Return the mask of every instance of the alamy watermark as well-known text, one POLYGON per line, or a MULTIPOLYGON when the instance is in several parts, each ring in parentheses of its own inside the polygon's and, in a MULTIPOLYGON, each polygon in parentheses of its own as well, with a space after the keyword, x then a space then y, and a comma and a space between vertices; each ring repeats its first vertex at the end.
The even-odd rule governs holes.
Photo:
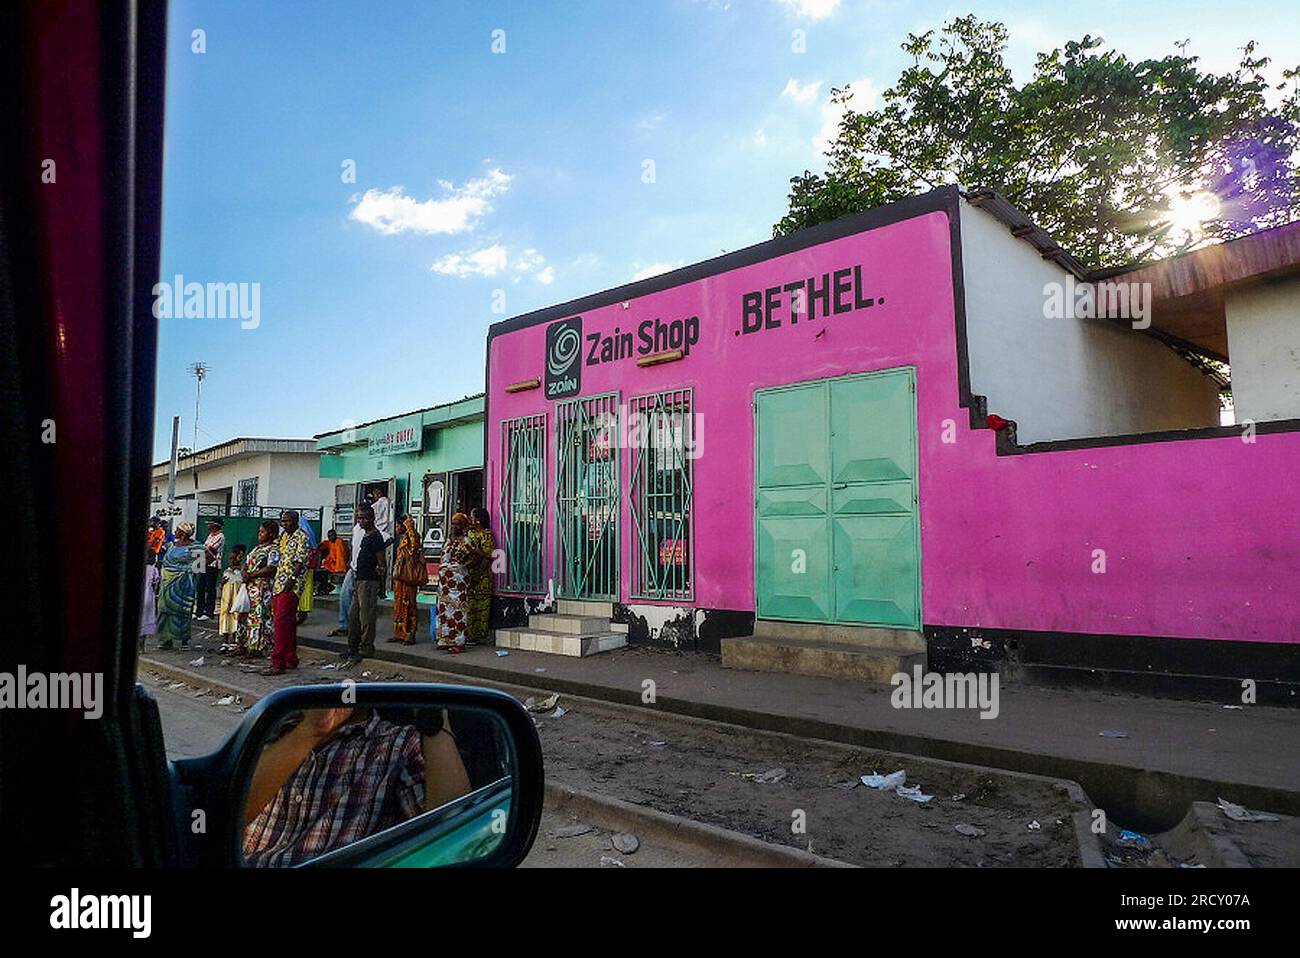
POLYGON ((239 319, 241 328, 256 329, 260 324, 260 283, 236 282, 216 283, 186 282, 182 274, 175 274, 172 284, 158 283, 152 288, 154 317, 158 319, 186 318, 209 319, 239 319))
POLYGON ((28 672, 26 665, 18 665, 16 673, 0 672, 0 709, 63 709, 83 712, 85 719, 99 719, 103 713, 103 673, 58 673, 28 672))
POLYGON ((999 673, 952 673, 924 672, 922 666, 916 664, 910 674, 905 672, 894 673, 889 683, 896 687, 890 696, 891 705, 897 709, 980 709, 980 719, 995 719, 999 713, 999 673))
POLYGON ((82 893, 74 886, 67 895, 57 895, 51 898, 50 928, 57 930, 77 930, 86 929, 109 930, 130 930, 134 938, 148 938, 151 934, 151 896, 145 894, 99 895, 82 893))
POLYGON ((679 462, 700 459, 704 453, 704 416, 700 413, 671 408, 638 407, 624 405, 617 409, 602 410, 592 415, 586 436, 591 448, 589 452, 591 460, 606 457, 615 449, 648 449, 679 462))
POLYGON ((1148 329, 1151 324, 1152 296, 1151 284, 1103 280, 1093 283, 1077 282, 1072 274, 1067 274, 1064 282, 1050 282, 1043 285, 1043 316, 1050 319, 1105 319, 1129 321, 1134 329, 1148 329))

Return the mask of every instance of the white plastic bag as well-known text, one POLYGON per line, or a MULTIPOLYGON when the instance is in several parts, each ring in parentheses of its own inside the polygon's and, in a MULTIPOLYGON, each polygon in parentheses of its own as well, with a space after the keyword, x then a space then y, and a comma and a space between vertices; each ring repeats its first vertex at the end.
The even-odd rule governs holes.
POLYGON ((247 613, 250 609, 251 605, 248 594, 246 585, 241 584, 238 592, 231 606, 231 612, 236 614, 247 613))

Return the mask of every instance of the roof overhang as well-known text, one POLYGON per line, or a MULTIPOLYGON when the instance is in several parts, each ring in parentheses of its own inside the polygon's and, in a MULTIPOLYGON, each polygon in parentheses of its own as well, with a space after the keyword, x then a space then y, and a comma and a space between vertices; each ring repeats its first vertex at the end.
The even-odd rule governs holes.
POLYGON ((1109 281, 1151 286, 1152 329, 1191 346, 1211 358, 1228 361, 1225 296, 1234 289, 1292 276, 1300 276, 1300 220, 1145 265, 1093 271, 1087 278, 1093 282, 1109 281))
POLYGON ((445 428, 484 420, 484 394, 478 393, 459 400, 371 421, 316 435, 314 448, 319 451, 336 453, 359 446, 367 445, 370 437, 398 421, 419 416, 421 429, 445 428))

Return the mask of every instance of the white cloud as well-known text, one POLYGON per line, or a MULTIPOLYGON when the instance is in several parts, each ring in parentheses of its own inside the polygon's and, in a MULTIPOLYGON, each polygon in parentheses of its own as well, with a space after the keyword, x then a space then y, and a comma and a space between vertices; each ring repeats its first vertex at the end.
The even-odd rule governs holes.
POLYGON ((527 248, 516 257, 513 268, 518 272, 527 273, 536 271, 544 264, 545 260, 543 256, 535 249, 531 248, 527 248))
POLYGON ((631 278, 632 282, 638 281, 644 279, 671 271, 685 265, 684 260, 679 260, 675 263, 665 262, 652 263, 635 271, 631 278))
POLYGON ((429 267, 435 272, 460 278, 479 276, 491 277, 506 269, 508 261, 507 251, 504 246, 497 244, 476 250, 449 254, 438 259, 429 267))
MULTIPOLYGON (((832 102, 829 95, 821 105, 821 126, 811 142, 818 153, 824 153, 834 141, 838 133, 840 122, 846 111, 846 105, 832 102)), ((869 79, 864 78, 853 81, 849 86, 853 94, 849 105, 855 110, 860 112, 874 107, 877 95, 873 85, 869 79)))
POLYGON ((473 230, 479 219, 491 210, 490 200, 509 189, 512 177, 498 169, 491 169, 484 176, 469 180, 459 187, 448 181, 438 181, 447 195, 422 201, 406 195, 401 185, 385 190, 369 189, 355 201, 350 218, 389 236, 409 231, 427 234, 455 234, 473 230))
POLYGON ((815 100, 822 85, 822 81, 810 82, 802 85, 792 77, 782 91, 781 96, 787 97, 800 104, 808 104, 815 100))
POLYGON ((665 112, 657 112, 642 117, 637 123, 637 128, 643 132, 651 132, 660 126, 666 121, 668 114, 665 112))
POLYGON ((813 20, 820 20, 831 16, 839 5, 840 0, 779 0, 780 4, 789 12, 801 17, 813 20))
POLYGON ((473 277, 492 277, 504 272, 514 272, 513 283, 530 274, 544 286, 554 282, 555 275, 553 267, 545 265, 545 257, 533 248, 527 248, 514 255, 510 254, 506 246, 499 243, 477 249, 447 254, 434 262, 430 268, 434 272, 463 279, 473 277))
POLYGON ((766 131, 761 127, 753 134, 752 139, 753 145, 760 147, 764 146, 767 141, 766 131))
POLYGON ((532 274, 536 280, 544 285, 550 285, 554 279, 554 267, 545 264, 545 257, 533 248, 527 248, 515 257, 512 267, 514 271, 522 276, 532 274))

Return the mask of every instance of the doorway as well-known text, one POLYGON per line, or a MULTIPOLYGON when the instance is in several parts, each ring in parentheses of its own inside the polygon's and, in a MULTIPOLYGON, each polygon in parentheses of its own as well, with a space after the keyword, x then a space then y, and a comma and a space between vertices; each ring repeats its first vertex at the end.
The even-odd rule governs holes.
POLYGON ((758 618, 920 629, 920 586, 915 369, 906 367, 757 391, 755 395, 756 469, 756 610, 758 618))

